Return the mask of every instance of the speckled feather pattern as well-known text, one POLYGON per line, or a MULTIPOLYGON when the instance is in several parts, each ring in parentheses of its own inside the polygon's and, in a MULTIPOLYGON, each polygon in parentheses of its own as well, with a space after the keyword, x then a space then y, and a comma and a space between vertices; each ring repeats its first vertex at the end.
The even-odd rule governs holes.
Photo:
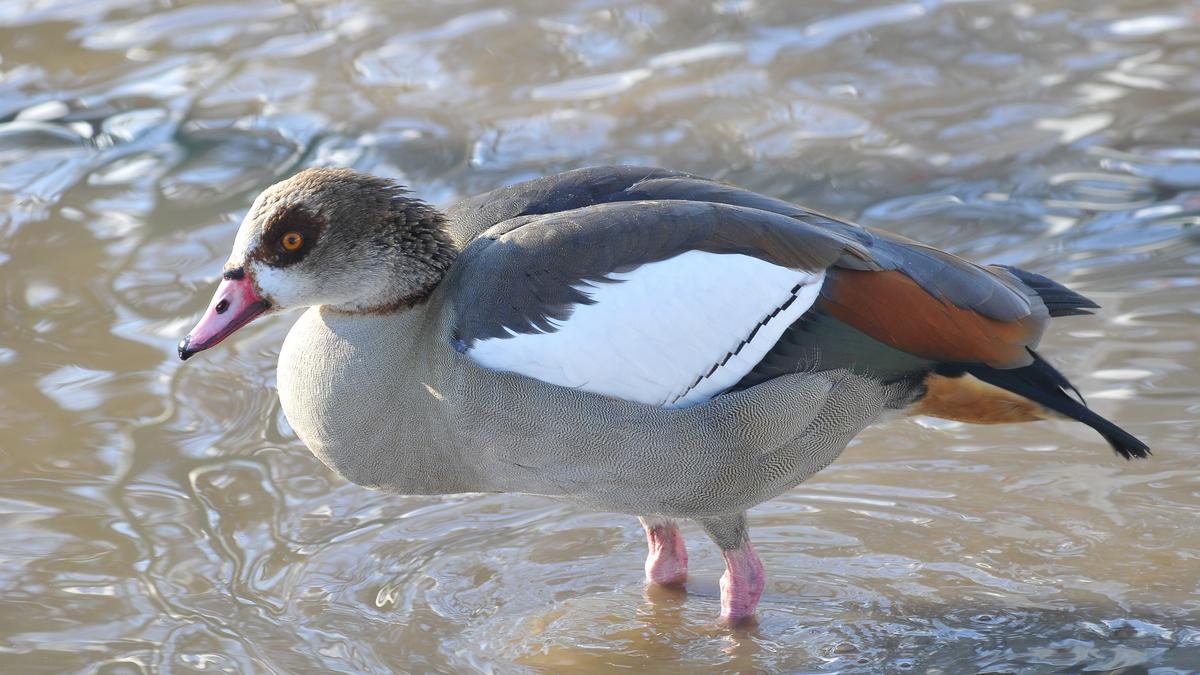
POLYGON ((802 268, 821 268, 838 260, 858 268, 875 264, 863 257, 862 245, 879 245, 885 259, 895 245, 860 227, 754 193, 677 172, 641 167, 597 167, 546 177, 465 200, 447 211, 446 234, 463 252, 427 300, 401 313, 345 314, 325 308, 310 308, 290 332, 280 356, 279 385, 285 412, 300 437, 326 464, 356 483, 403 493, 514 491, 566 497, 603 510, 704 519, 733 515, 791 488, 833 461, 854 435, 886 411, 903 407, 922 392, 908 379, 885 384, 867 374, 824 363, 821 372, 783 373, 746 390, 727 393, 689 409, 665 409, 550 384, 513 374, 483 369, 461 353, 463 328, 473 337, 497 333, 497 325, 519 330, 548 328, 541 318, 572 298, 556 298, 564 279, 590 278, 646 258, 661 259, 707 238, 711 250, 734 251, 746 235, 802 268), (523 269, 509 252, 535 269, 553 271, 557 287, 524 289, 523 269), (613 229, 638 233, 638 237, 592 241, 589 234, 613 229), (640 224, 653 213, 653 229, 640 224))
POLYGON ((671 410, 558 387, 516 375, 481 369, 448 345, 453 311, 439 292, 427 303, 405 313, 355 317, 315 308, 307 311, 289 334, 280 355, 279 386, 285 413, 299 436, 322 461, 355 483, 407 494, 488 491, 515 491, 565 497, 598 509, 644 515, 701 518, 739 512, 795 486, 834 460, 853 436, 889 409, 905 406, 911 389, 901 384, 886 385, 841 370, 783 376, 749 390, 721 396, 691 409, 671 410))

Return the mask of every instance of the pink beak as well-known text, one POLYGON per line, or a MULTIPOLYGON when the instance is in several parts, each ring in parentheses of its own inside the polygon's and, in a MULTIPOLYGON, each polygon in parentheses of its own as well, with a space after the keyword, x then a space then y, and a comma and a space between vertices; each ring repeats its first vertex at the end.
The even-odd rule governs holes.
POLYGON ((178 352, 181 359, 186 360, 195 354, 214 346, 270 308, 270 303, 259 295, 251 278, 246 275, 244 269, 238 268, 227 271, 203 317, 187 336, 179 343, 178 352))

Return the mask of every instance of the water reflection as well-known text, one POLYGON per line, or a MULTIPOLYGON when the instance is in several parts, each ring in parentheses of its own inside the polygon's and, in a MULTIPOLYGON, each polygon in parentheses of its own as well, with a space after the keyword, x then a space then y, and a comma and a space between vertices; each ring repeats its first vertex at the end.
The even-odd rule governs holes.
POLYGON ((1200 653, 1196 371, 1200 224, 1199 7, 1192 3, 809 3, 565 0, 553 2, 194 2, 162 7, 126 0, 75 2, 0 3, 0 477, 6 565, 0 566, 0 662, 6 672, 390 671, 933 672, 1195 672, 1200 653), (365 491, 334 478, 291 438, 272 391, 275 354, 292 317, 276 317, 182 368, 174 358, 174 343, 206 303, 237 223, 255 191, 302 166, 338 164, 396 176, 438 203, 550 171, 603 162, 655 163, 718 177, 906 234, 982 260, 1021 265, 1068 282, 1106 306, 1098 317, 1061 323, 1045 347, 1101 410, 1152 443, 1156 457, 1140 465, 1115 461, 1087 430, 1066 425, 982 428, 923 420, 870 431, 810 485, 754 510, 756 545, 770 573, 758 627, 733 633, 714 626, 721 560, 694 529, 689 593, 646 591, 639 582, 644 546, 636 522, 524 496, 395 497, 365 491))

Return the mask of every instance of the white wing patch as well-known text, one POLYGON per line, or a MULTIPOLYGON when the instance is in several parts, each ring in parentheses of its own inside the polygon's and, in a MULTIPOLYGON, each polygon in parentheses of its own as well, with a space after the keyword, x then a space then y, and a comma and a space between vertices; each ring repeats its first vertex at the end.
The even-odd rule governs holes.
POLYGON ((734 385, 760 361, 790 325, 813 305, 825 274, 794 270, 745 255, 690 251, 663 261, 645 264, 629 272, 608 274, 609 281, 580 287, 595 303, 574 306, 570 318, 556 323, 557 331, 477 340, 466 353, 482 367, 513 372, 553 384, 648 404, 676 408, 700 404, 734 385))

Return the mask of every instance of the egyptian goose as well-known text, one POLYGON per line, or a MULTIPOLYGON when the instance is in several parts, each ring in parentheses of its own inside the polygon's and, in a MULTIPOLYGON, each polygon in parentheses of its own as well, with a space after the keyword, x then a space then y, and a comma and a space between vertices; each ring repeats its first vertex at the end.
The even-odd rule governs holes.
POLYGON ((1086 313, 1097 305, 1046 277, 1011 267, 977 265, 929 246, 708 179, 655 168, 602 166, 549 176, 468 199, 443 214, 389 180, 342 169, 309 169, 269 188, 254 201, 239 230, 212 304, 178 349, 184 359, 215 345, 260 315, 306 306, 278 356, 278 390, 285 414, 299 437, 323 463, 355 483, 399 493, 520 492, 567 498, 592 508, 638 515, 648 537, 647 581, 681 585, 687 576, 687 553, 674 519, 695 520, 722 550, 727 570, 721 580, 721 618, 731 625, 752 618, 764 587, 764 570, 748 539, 745 510, 796 486, 833 461, 860 430, 893 410, 986 424, 1070 417, 1096 429, 1122 458, 1145 458, 1148 446, 1087 408, 1066 378, 1033 350, 1051 318, 1086 313))

